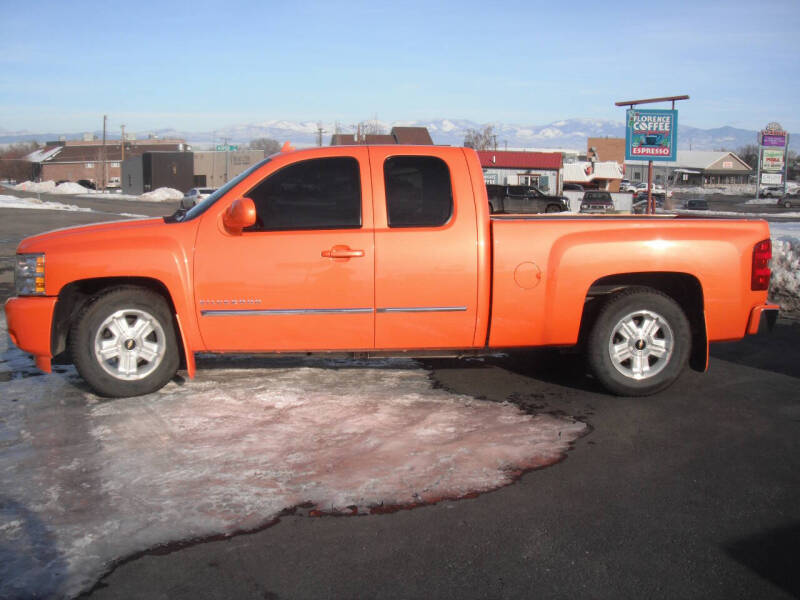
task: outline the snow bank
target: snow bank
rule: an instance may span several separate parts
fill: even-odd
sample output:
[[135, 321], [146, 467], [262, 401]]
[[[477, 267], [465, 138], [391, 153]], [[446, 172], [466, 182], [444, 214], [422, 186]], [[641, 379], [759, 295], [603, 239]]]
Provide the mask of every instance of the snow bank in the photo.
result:
[[13, 189], [21, 191], [40, 193], [53, 193], [56, 188], [56, 185], [54, 181], [48, 181], [38, 182], [26, 181], [16, 185]]
[[71, 182], [64, 182], [55, 187], [52, 193], [59, 194], [86, 194], [89, 190], [77, 183]]
[[737, 187], [707, 187], [693, 186], [687, 187], [679, 186], [671, 188], [675, 195], [712, 195], [716, 194], [721, 195], [740, 195], [755, 194], [755, 185], [742, 185]]
[[150, 396], [103, 402], [85, 391], [73, 367], [55, 367], [58, 373], [38, 375], [29, 357], [8, 344], [5, 321], [0, 317], [0, 491], [0, 597], [70, 597], [90, 587], [114, 561], [160, 544], [255, 528], [275, 519], [283, 509], [309, 502], [322, 512], [367, 513], [380, 506], [411, 505], [491, 490], [509, 484], [521, 471], [556, 463], [587, 427], [568, 418], [525, 414], [512, 404], [483, 401], [434, 388], [427, 371], [411, 360], [390, 360], [373, 363], [311, 359], [250, 359], [249, 369], [227, 368], [242, 361], [200, 358], [216, 368], [202, 369], [194, 381], [171, 384]]
[[771, 263], [772, 275], [769, 293], [770, 300], [781, 305], [782, 310], [790, 312], [800, 312], [800, 223], [770, 223], [770, 231], [773, 257]]
[[178, 200], [182, 199], [184, 197], [184, 193], [176, 189], [172, 188], [163, 187], [147, 193], [142, 194], [138, 199], [146, 201], [159, 202]]
[[778, 203], [778, 199], [770, 197], [768, 198], [761, 197], [759, 198], [753, 198], [744, 202], [744, 204], [753, 205], [769, 205], [776, 206]]
[[56, 210], [86, 212], [91, 212], [90, 208], [82, 208], [75, 205], [66, 205], [58, 202], [42, 201], [35, 198], [24, 198], [4, 195], [0, 197], [0, 208], [14, 208], [29, 209]]

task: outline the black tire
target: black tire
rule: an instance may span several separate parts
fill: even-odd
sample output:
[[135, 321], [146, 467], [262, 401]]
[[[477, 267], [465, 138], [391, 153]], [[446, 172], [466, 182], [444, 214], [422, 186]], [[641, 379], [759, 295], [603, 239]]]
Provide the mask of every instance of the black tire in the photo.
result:
[[152, 291], [140, 288], [125, 287], [102, 293], [86, 304], [73, 324], [70, 334], [70, 348], [73, 361], [79, 373], [99, 395], [109, 397], [126, 397], [146, 394], [160, 389], [174, 376], [179, 365], [178, 343], [171, 311], [163, 297]]
[[[691, 332], [687, 317], [678, 304], [669, 297], [653, 289], [638, 287], [625, 290], [608, 299], [600, 310], [587, 342], [587, 358], [591, 371], [604, 386], [613, 393], [625, 396], [644, 396], [656, 393], [670, 386], [680, 375], [687, 363], [691, 348]], [[618, 353], [612, 353], [615, 346]]]
[[792, 205], [791, 201], [787, 200], [784, 200], [783, 203], [784, 208], [788, 209], [792, 208]]
[[562, 210], [561, 206], [552, 204], [551, 205], [547, 205], [545, 213], [554, 213], [561, 212]]

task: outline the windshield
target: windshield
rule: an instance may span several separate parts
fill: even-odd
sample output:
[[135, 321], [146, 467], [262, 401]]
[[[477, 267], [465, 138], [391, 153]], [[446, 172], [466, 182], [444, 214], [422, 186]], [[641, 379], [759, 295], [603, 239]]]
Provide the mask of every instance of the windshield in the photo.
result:
[[180, 216], [176, 216], [174, 220], [181, 221], [186, 221], [197, 217], [202, 214], [220, 198], [245, 178], [258, 169], [272, 160], [275, 155], [272, 155], [255, 164], [228, 182], [217, 190]]

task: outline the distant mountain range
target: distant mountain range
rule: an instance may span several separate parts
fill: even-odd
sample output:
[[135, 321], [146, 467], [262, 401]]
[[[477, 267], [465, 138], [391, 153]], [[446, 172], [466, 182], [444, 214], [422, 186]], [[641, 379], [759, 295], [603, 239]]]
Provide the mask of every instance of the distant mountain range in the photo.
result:
[[[498, 148], [557, 149], [586, 151], [587, 137], [625, 137], [624, 122], [598, 119], [574, 118], [554, 122], [547, 125], [515, 125], [498, 123], [494, 124]], [[282, 142], [288, 140], [298, 146], [316, 145], [319, 122], [303, 121], [272, 120], [259, 123], [235, 125], [208, 132], [195, 132], [164, 129], [136, 133], [138, 140], [151, 134], [163, 138], [180, 138], [199, 148], [221, 143], [225, 140], [232, 144], [245, 144], [254, 139], [268, 137]], [[679, 148], [698, 150], [735, 150], [743, 146], [756, 143], [756, 131], [729, 127], [702, 129], [684, 125], [679, 126]], [[427, 121], [373, 122], [388, 133], [393, 126], [422, 126], [427, 127], [435, 143], [446, 145], [462, 145], [468, 129], [480, 130], [486, 125], [466, 120], [436, 119]], [[0, 144], [33, 141], [43, 142], [57, 140], [61, 137], [70, 140], [83, 138], [84, 133], [33, 133], [26, 131], [8, 131], [0, 128]], [[324, 144], [328, 144], [337, 125], [333, 123], [322, 123]], [[793, 149], [800, 143], [800, 136], [792, 134]], [[340, 127], [341, 133], [352, 133], [352, 127]], [[90, 132], [100, 137], [101, 132]]]

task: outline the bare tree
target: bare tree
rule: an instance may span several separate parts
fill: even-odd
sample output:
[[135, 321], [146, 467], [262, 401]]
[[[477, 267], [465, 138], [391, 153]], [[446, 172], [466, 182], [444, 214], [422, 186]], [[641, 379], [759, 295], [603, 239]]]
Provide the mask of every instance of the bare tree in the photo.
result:
[[263, 150], [266, 155], [274, 154], [280, 151], [281, 147], [280, 142], [271, 138], [259, 138], [250, 141], [249, 145], [250, 149], [259, 150]]
[[25, 181], [33, 178], [33, 164], [24, 157], [41, 147], [37, 142], [24, 142], [22, 143], [12, 144], [4, 149], [0, 150], [0, 179], [12, 181]]
[[464, 141], [464, 146], [472, 148], [476, 150], [490, 150], [494, 148], [495, 140], [496, 136], [492, 125], [487, 125], [482, 130], [468, 129]]
[[748, 144], [741, 147], [736, 150], [736, 155], [751, 167], [754, 171], [758, 165], [759, 147], [755, 144]]

